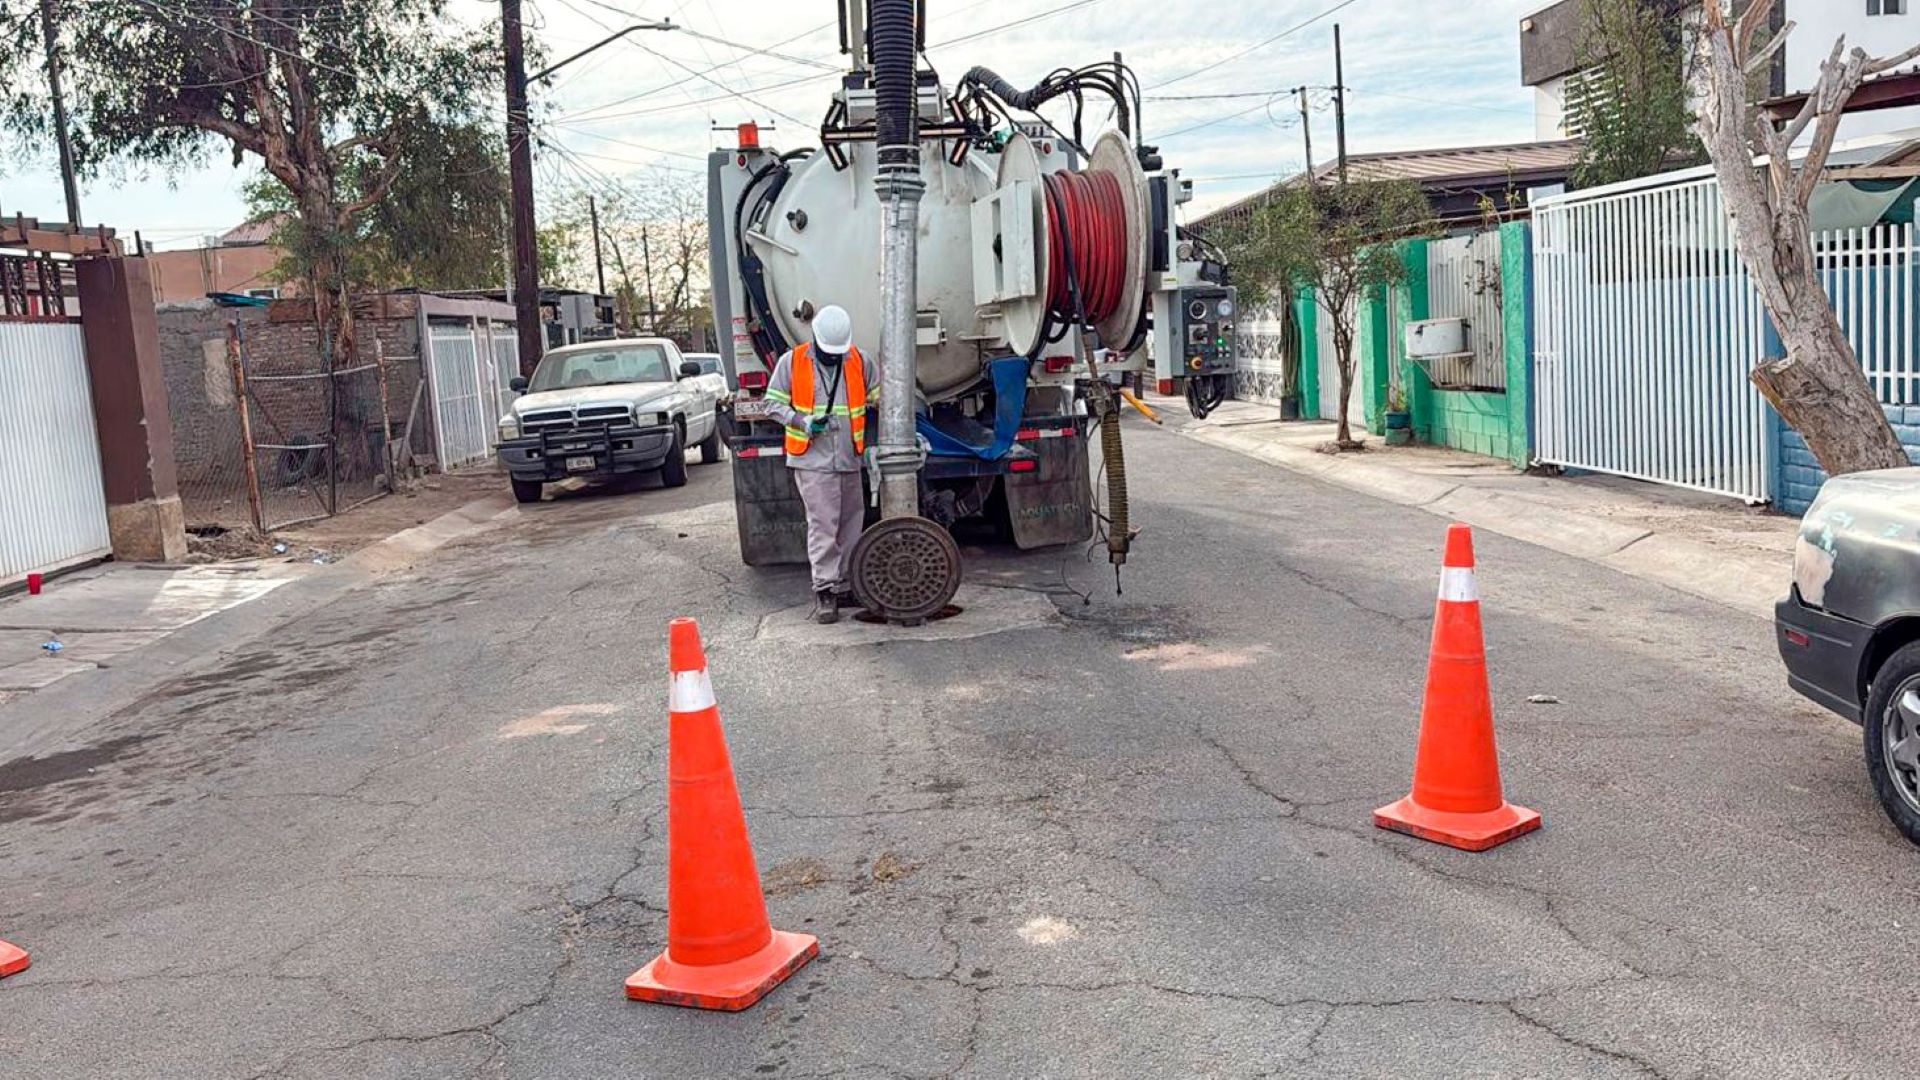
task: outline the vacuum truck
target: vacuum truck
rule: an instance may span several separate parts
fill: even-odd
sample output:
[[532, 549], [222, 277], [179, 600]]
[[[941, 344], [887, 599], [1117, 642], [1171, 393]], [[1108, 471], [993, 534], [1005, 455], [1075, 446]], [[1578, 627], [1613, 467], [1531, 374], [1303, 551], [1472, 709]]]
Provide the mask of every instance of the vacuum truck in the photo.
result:
[[[877, 518], [854, 551], [851, 585], [867, 609], [906, 623], [932, 616], [953, 597], [961, 570], [950, 527], [976, 518], [1022, 549], [1104, 540], [1110, 562], [1119, 567], [1132, 541], [1118, 413], [1127, 387], [1151, 373], [1165, 392], [1180, 378], [1230, 378], [1236, 346], [1236, 299], [1218, 263], [1198, 257], [1173, 220], [1191, 190], [1141, 136], [1139, 83], [1120, 59], [1054, 72], [1026, 90], [979, 66], [949, 87], [919, 62], [924, 50], [923, 0], [840, 0], [840, 46], [852, 61], [826, 107], [814, 146], [780, 149], [752, 122], [708, 158], [708, 204], [713, 315], [723, 359], [737, 388], [729, 419], [740, 549], [749, 566], [806, 562], [804, 511], [783, 460], [781, 426], [766, 418], [763, 390], [781, 353], [808, 338], [812, 313], [832, 303], [849, 311], [859, 347], [880, 360], [879, 434], [868, 456]], [[1110, 114], [1114, 127], [1089, 136], [1082, 121]], [[1058, 125], [1039, 110], [1057, 100], [1070, 115]]]

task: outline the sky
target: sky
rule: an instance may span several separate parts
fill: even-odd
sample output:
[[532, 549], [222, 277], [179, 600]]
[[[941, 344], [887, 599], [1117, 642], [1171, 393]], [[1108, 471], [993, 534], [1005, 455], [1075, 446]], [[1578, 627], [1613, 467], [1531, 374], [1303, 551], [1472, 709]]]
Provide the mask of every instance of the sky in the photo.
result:
[[[1416, 5], [1375, 0], [1257, 0], [1239, 5], [1180, 0], [929, 0], [928, 55], [948, 86], [973, 64], [991, 67], [1016, 86], [1029, 86], [1054, 68], [1109, 60], [1117, 49], [1142, 81], [1147, 142], [1160, 144], [1165, 162], [1196, 182], [1189, 215], [1244, 195], [1300, 168], [1303, 152], [1296, 86], [1309, 85], [1315, 161], [1326, 162], [1334, 151], [1332, 26], [1342, 25], [1350, 153], [1532, 140], [1532, 91], [1519, 84], [1518, 21], [1546, 0], [1477, 0], [1473, 3]], [[816, 128], [843, 57], [838, 54], [835, 4], [824, 0], [527, 0], [529, 33], [555, 61], [635, 22], [669, 19], [685, 31], [637, 32], [574, 63], [532, 93], [539, 135], [535, 187], [544, 200], [569, 185], [598, 184], [659, 168], [698, 170], [723, 129], [748, 119], [774, 126], [762, 140], [777, 148], [817, 144]], [[189, 246], [244, 219], [243, 185], [254, 169], [212, 149], [201, 166], [172, 175], [133, 170], [82, 183], [82, 216], [167, 247]], [[42, 159], [0, 158], [0, 214], [64, 218], [56, 163], [50, 153]], [[498, 13], [491, 0], [448, 0], [455, 17], [476, 23]]]

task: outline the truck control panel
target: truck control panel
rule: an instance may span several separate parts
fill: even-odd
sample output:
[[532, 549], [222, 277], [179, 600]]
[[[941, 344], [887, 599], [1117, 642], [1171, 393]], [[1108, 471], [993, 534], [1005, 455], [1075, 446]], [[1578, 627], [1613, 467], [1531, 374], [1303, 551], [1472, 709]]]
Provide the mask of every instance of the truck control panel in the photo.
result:
[[1235, 369], [1237, 317], [1237, 290], [1231, 286], [1189, 286], [1180, 291], [1175, 309], [1179, 313], [1180, 327], [1176, 340], [1180, 343], [1183, 375], [1190, 377], [1208, 375], [1231, 375]]

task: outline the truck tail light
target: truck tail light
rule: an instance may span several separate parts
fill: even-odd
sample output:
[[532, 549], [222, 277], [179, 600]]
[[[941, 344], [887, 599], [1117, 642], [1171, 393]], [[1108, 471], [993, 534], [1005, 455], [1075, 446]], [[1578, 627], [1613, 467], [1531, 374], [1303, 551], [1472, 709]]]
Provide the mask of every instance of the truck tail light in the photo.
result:
[[769, 377], [765, 371], [741, 371], [736, 378], [740, 388], [751, 390], [762, 390], [768, 385]]
[[1068, 370], [1073, 365], [1073, 356], [1046, 356], [1042, 362], [1044, 371], [1049, 374], [1057, 374]]
[[1038, 461], [1029, 459], [1022, 459], [1009, 462], [1009, 472], [1020, 473], [1036, 472], [1038, 468]]

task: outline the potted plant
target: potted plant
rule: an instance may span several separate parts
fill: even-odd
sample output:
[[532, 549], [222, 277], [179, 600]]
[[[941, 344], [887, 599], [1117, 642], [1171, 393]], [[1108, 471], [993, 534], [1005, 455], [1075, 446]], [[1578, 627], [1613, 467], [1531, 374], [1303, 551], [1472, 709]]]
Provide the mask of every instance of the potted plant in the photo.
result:
[[1396, 385], [1389, 388], [1386, 403], [1386, 409], [1384, 417], [1385, 441], [1388, 445], [1406, 445], [1412, 442], [1411, 416], [1402, 388]]

